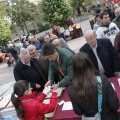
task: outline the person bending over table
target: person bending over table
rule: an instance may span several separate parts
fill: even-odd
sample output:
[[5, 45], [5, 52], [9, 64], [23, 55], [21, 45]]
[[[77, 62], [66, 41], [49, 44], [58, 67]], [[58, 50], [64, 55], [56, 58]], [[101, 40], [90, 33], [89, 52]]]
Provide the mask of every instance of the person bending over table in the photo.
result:
[[52, 81], [54, 81], [55, 75], [57, 72], [58, 78], [57, 80], [56, 83], [59, 82], [59, 84], [55, 84], [54, 88], [57, 89], [59, 87], [66, 87], [72, 80], [72, 59], [74, 55], [74, 52], [70, 50], [63, 48], [56, 48], [55, 45], [54, 45], [51, 43], [46, 43], [45, 45], [44, 43], [42, 50], [43, 56], [44, 56], [49, 59], [49, 67], [48, 78], [48, 82], [44, 85], [47, 86], [52, 84]]

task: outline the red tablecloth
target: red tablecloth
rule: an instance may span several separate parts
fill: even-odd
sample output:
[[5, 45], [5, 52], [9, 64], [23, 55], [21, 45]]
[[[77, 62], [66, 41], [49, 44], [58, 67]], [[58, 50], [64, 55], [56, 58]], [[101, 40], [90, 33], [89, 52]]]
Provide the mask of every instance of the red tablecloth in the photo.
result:
[[120, 78], [120, 75], [119, 77], [115, 77], [109, 78], [110, 82], [114, 84], [115, 88], [119, 101], [120, 101], [120, 87], [118, 82], [118, 78]]
[[[114, 84], [115, 88], [119, 101], [120, 101], [120, 87], [118, 82], [118, 78], [120, 78], [120, 75], [119, 77], [115, 77], [109, 78], [110, 82]], [[120, 116], [120, 107], [118, 111], [119, 113]]]
[[[48, 120], [81, 120], [81, 117], [75, 114], [73, 110], [62, 111], [62, 109], [63, 105], [61, 105], [59, 106], [58, 104], [54, 117]], [[68, 94], [68, 91], [66, 90], [64, 90], [62, 95], [63, 96], [59, 98], [59, 102], [62, 100], [66, 101], [64, 102], [70, 101]]]
[[[58, 104], [54, 117], [49, 119], [50, 120], [81, 120], [81, 117], [75, 114], [73, 110], [62, 111], [62, 109], [63, 105], [61, 105], [59, 106]], [[120, 78], [120, 77], [111, 77], [113, 78], [109, 78], [110, 82], [114, 84], [117, 95], [119, 99], [120, 102], [120, 88], [118, 82], [118, 78]], [[66, 101], [64, 102], [70, 101], [68, 94], [68, 92], [69, 91], [65, 90], [62, 95], [63, 96], [59, 98], [59, 102], [62, 100]], [[120, 109], [118, 111], [120, 114]]]

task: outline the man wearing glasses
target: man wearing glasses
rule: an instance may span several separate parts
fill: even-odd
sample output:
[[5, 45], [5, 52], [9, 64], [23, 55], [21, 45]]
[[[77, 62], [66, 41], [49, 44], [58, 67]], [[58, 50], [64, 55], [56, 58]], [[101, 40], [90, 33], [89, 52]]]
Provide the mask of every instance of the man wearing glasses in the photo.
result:
[[47, 80], [45, 78], [42, 69], [41, 71], [41, 67], [37, 60], [38, 59], [32, 58], [31, 58], [28, 50], [24, 48], [21, 48], [20, 53], [20, 58], [21, 58], [17, 64], [16, 65], [13, 72], [14, 72], [14, 77], [16, 81], [22, 80], [26, 80], [30, 82], [31, 82], [31, 86], [33, 89], [34, 90], [42, 91]]

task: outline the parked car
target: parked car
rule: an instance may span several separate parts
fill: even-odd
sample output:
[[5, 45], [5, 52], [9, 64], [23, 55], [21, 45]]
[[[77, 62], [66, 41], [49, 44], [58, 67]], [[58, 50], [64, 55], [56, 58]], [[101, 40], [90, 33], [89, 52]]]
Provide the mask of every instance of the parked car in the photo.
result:
[[19, 49], [24, 46], [23, 45], [21, 42], [21, 41], [19, 37], [18, 37], [14, 39], [13, 38], [12, 43]]

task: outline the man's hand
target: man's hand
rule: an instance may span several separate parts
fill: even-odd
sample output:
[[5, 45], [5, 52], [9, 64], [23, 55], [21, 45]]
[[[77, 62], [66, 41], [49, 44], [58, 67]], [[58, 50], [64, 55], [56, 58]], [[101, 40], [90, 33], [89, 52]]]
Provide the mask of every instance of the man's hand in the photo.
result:
[[54, 89], [54, 90], [51, 91], [54, 92], [58, 93], [58, 89]]
[[45, 85], [45, 87], [49, 86], [53, 83], [52, 82], [50, 79]]
[[53, 87], [53, 91], [58, 89], [58, 84], [56, 84], [51, 87]]
[[40, 89], [38, 88], [42, 87], [38, 84], [36, 84], [36, 89]]

